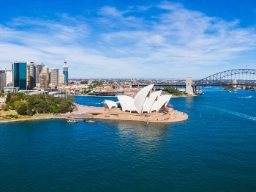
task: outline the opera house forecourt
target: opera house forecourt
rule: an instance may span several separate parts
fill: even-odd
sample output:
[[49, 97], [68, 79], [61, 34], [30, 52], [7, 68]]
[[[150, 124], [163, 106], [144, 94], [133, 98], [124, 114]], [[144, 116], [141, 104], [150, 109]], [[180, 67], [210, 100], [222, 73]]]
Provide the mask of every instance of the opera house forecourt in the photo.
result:
[[184, 121], [188, 119], [188, 115], [182, 112], [173, 109], [169, 104], [172, 95], [162, 95], [162, 91], [153, 91], [154, 84], [152, 84], [147, 86], [140, 90], [134, 98], [124, 95], [117, 96], [119, 101], [115, 102], [110, 100], [104, 100], [104, 108], [101, 108], [85, 106], [77, 105], [77, 110], [73, 112], [71, 118], [79, 118], [86, 116], [86, 118], [100, 119], [119, 120], [139, 121], [146, 122], [161, 122], [165, 123], [172, 122]]

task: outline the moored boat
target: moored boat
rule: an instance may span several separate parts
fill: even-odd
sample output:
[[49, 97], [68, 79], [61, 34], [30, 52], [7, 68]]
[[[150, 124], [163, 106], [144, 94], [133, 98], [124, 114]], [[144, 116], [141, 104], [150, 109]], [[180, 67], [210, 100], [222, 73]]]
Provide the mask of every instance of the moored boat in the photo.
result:
[[68, 119], [67, 122], [70, 123], [76, 123], [78, 121], [74, 119]]
[[85, 122], [89, 123], [93, 123], [96, 122], [90, 119], [88, 120], [84, 120]]

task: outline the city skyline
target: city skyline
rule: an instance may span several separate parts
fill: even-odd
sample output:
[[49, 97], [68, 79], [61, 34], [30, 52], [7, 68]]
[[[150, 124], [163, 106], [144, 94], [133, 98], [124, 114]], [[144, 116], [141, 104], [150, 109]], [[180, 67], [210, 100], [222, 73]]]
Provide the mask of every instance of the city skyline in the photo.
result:
[[0, 20], [1, 48], [0, 67], [10, 69], [10, 65], [13, 60], [22, 61], [33, 61], [37, 64], [42, 62], [50, 68], [62, 68], [63, 61], [67, 60], [70, 67], [68, 78], [183, 78], [190, 76], [194, 78], [202, 78], [212, 74], [229, 69], [244, 68], [254, 68], [256, 41], [255, 19], [256, 15], [256, 3], [248, 0], [241, 2], [231, 2], [227, 0], [219, 2], [189, 1], [184, 0], [176, 1], [131, 1], [127, 2], [109, 1], [92, 2], [88, 1], [79, 1], [72, 3], [66, 0], [53, 2], [47, 1], [38, 1], [31, 3], [21, 2], [13, 1], [4, 2], [0, 9], [3, 15]]

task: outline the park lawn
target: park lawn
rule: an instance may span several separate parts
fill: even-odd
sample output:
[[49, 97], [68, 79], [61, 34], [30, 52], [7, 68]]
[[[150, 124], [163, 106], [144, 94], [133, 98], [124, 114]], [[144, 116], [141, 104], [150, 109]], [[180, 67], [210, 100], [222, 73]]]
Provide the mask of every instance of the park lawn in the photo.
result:
[[35, 114], [30, 118], [43, 118], [52, 117], [52, 114], [47, 113], [43, 113], [41, 114]]
[[1, 110], [0, 113], [1, 116], [10, 115], [18, 115], [16, 111], [15, 110], [11, 110], [5, 111]]

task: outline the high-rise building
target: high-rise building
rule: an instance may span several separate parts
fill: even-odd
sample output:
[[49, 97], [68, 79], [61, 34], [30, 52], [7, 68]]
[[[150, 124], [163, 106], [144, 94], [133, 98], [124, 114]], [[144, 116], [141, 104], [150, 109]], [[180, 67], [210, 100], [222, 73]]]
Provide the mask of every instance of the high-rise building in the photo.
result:
[[34, 89], [32, 88], [36, 87], [36, 75], [35, 66], [34, 62], [27, 62], [27, 85], [29, 89]]
[[57, 87], [59, 84], [59, 69], [57, 68], [52, 68], [51, 71], [51, 83], [52, 87]]
[[63, 85], [66, 84], [66, 79], [64, 74], [60, 74], [59, 77], [59, 85]]
[[27, 88], [27, 64], [24, 62], [14, 62], [12, 63], [13, 79], [14, 87], [20, 87], [21, 90], [26, 90]]
[[13, 75], [12, 70], [7, 70], [5, 71], [6, 75], [6, 86], [8, 86], [8, 84], [12, 83], [13, 79]]
[[66, 61], [64, 61], [63, 72], [63, 73], [65, 76], [65, 82], [68, 83], [68, 66]]
[[40, 73], [39, 78], [40, 88], [43, 89], [47, 89], [48, 87], [48, 73]]
[[47, 84], [51, 83], [50, 82], [49, 73], [49, 68], [46, 66], [45, 65], [42, 69], [41, 73], [47, 74]]
[[36, 84], [39, 83], [39, 76], [42, 71], [42, 70], [44, 66], [43, 62], [42, 64], [35, 65], [35, 80]]
[[6, 88], [6, 75], [5, 70], [0, 70], [0, 91], [3, 91], [4, 89], [5, 86]]

